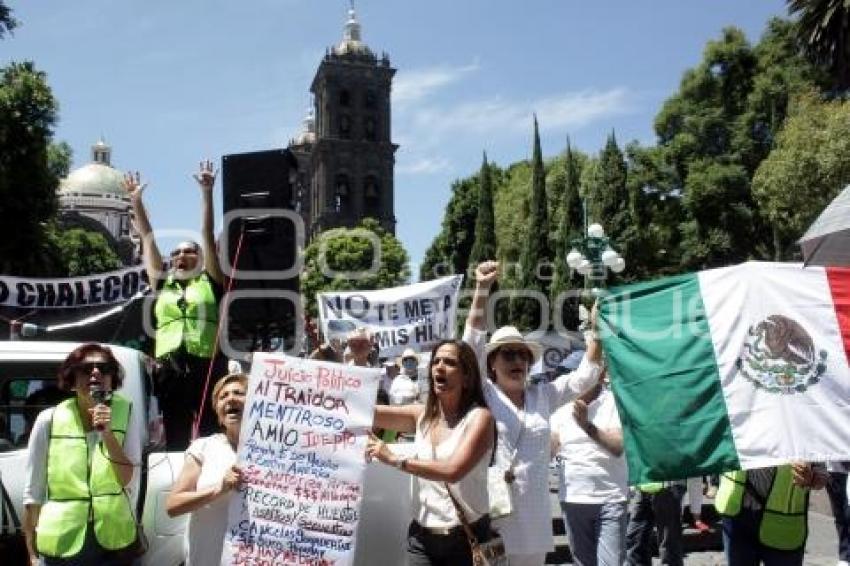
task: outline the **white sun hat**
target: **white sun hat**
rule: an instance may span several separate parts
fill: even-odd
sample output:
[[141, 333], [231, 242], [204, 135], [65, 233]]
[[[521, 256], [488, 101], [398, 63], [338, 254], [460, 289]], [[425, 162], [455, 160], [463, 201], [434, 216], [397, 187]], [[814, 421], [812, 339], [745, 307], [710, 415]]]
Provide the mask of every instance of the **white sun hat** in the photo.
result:
[[516, 345], [523, 346], [531, 352], [532, 356], [532, 364], [537, 362], [541, 357], [543, 349], [539, 343], [525, 339], [515, 326], [503, 326], [494, 332], [490, 340], [485, 347], [485, 352], [488, 355], [500, 347], [510, 345]]

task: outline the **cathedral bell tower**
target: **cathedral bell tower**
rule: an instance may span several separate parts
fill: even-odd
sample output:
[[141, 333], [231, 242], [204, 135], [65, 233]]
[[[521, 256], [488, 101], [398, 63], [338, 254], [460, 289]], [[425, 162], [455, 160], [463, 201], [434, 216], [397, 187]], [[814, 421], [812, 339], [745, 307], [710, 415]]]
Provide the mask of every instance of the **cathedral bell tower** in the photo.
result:
[[319, 66], [310, 88], [314, 99], [314, 142], [310, 158], [310, 219], [309, 236], [313, 237], [325, 230], [338, 227], [352, 227], [365, 217], [375, 218], [388, 232], [395, 233], [394, 198], [394, 171], [396, 144], [391, 143], [391, 84], [394, 73], [387, 54], [377, 57], [361, 39], [361, 29], [352, 5], [348, 13], [342, 41], [336, 46], [329, 48]]

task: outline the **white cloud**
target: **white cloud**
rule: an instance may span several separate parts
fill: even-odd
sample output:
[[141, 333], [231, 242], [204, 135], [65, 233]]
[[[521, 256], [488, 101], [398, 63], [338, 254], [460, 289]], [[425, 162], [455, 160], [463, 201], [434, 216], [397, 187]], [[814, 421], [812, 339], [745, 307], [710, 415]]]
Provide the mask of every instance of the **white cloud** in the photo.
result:
[[392, 101], [394, 105], [403, 105], [422, 100], [444, 87], [460, 80], [465, 76], [478, 70], [479, 66], [477, 61], [469, 65], [454, 67], [443, 66], [407, 71], [400, 71], [394, 80], [392, 91]]
[[605, 91], [591, 91], [571, 92], [529, 101], [514, 101], [497, 98], [466, 102], [452, 108], [427, 107], [414, 111], [410, 116], [413, 129], [419, 132], [428, 132], [431, 138], [443, 138], [448, 134], [465, 132], [474, 134], [517, 133], [527, 132], [533, 116], [536, 112], [541, 129], [577, 129], [602, 118], [630, 112], [630, 100], [625, 88], [617, 88]]
[[396, 168], [396, 172], [403, 175], [430, 174], [447, 171], [451, 165], [447, 158], [439, 156], [433, 157], [422, 157], [414, 160], [408, 163], [404, 162], [399, 163]]

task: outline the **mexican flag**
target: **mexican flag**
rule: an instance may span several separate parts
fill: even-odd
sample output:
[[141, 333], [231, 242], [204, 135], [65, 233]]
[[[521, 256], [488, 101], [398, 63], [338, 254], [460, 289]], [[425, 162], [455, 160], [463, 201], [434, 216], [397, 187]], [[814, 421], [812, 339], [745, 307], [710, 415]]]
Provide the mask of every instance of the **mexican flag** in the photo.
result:
[[803, 267], [799, 264], [752, 262], [612, 289], [599, 306], [602, 343], [623, 428], [630, 483], [679, 479], [727, 470], [761, 468], [791, 461], [850, 460], [850, 268]]

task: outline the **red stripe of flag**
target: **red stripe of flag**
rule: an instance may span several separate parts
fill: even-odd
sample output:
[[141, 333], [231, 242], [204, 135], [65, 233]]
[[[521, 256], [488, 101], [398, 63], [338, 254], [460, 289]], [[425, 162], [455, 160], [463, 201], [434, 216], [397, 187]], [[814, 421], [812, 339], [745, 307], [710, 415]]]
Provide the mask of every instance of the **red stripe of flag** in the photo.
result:
[[850, 268], [827, 267], [826, 271], [840, 332], [848, 362], [850, 365]]

